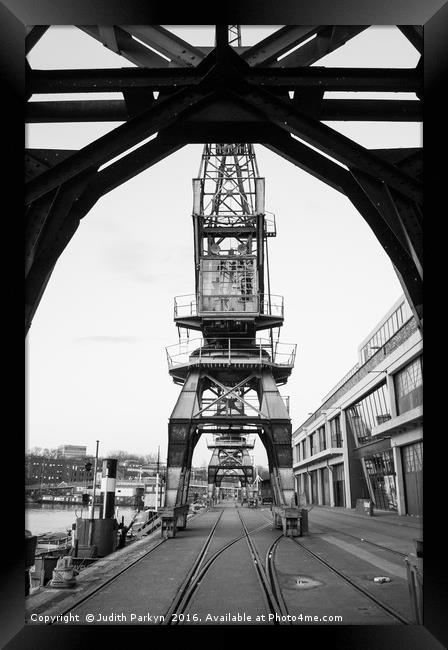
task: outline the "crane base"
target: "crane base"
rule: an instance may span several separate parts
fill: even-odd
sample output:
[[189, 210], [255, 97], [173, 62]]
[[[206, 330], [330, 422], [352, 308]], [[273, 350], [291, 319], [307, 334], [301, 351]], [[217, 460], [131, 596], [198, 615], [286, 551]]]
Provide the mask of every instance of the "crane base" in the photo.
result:
[[274, 520], [274, 527], [283, 530], [284, 536], [291, 537], [295, 537], [302, 536], [308, 533], [308, 511], [296, 507], [272, 506], [271, 512], [272, 512]]
[[187, 523], [187, 517], [189, 509], [189, 504], [184, 505], [171, 508], [163, 508], [158, 512], [162, 522], [161, 533], [163, 538], [172, 538], [176, 536], [177, 530], [185, 530]]

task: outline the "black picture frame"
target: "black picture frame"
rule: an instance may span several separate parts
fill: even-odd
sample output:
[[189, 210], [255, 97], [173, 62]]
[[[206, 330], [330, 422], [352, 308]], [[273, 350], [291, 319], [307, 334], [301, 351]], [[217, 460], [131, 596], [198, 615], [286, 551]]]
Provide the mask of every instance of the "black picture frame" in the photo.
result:
[[[22, 211], [21, 195], [23, 184], [24, 47], [25, 25], [50, 24], [210, 24], [223, 23], [256, 24], [351, 24], [395, 25], [400, 24], [423, 25], [425, 41], [424, 54], [425, 113], [424, 137], [425, 183], [425, 211], [441, 215], [437, 194], [446, 182], [443, 167], [436, 161], [441, 139], [446, 133], [446, 117], [441, 99], [441, 90], [447, 78], [448, 3], [443, 0], [347, 0], [341, 3], [330, 0], [305, 0], [227, 2], [216, 8], [201, 2], [170, 9], [161, 1], [123, 0], [4, 0], [0, 4], [0, 60], [6, 130], [10, 141], [3, 153], [8, 163], [3, 173], [5, 191], [12, 198], [12, 207], [8, 211], [20, 224]], [[24, 450], [21, 435], [15, 432], [3, 442], [10, 464], [11, 478], [7, 479], [15, 502], [12, 508], [4, 503], [4, 522], [9, 532], [5, 535], [8, 546], [2, 562], [3, 575], [0, 606], [2, 647], [15, 648], [79, 648], [107, 642], [106, 632], [113, 635], [114, 643], [129, 643], [134, 631], [128, 627], [24, 626], [23, 538], [20, 464]], [[323, 627], [305, 626], [288, 629], [288, 634], [297, 644], [314, 646], [329, 643], [333, 650], [337, 648], [376, 648], [437, 649], [448, 640], [446, 628], [446, 593], [441, 575], [446, 544], [436, 522], [428, 514], [425, 523], [425, 601], [423, 626], [341, 626]], [[443, 484], [436, 471], [437, 452], [430, 448], [425, 451], [425, 467], [432, 468], [425, 476], [425, 494], [440, 493], [442, 505], [439, 515], [443, 516]], [[263, 629], [263, 642], [278, 643], [278, 637], [283, 638], [283, 629]], [[143, 628], [147, 643], [169, 640], [152, 628]], [[238, 630], [222, 627], [219, 632], [220, 642], [228, 645]], [[20, 336], [22, 308], [17, 290], [17, 323], [12, 328]], [[181, 632], [186, 643], [197, 638], [197, 630], [192, 627]], [[19, 265], [21, 247], [19, 243], [14, 258]], [[14, 265], [14, 272], [20, 277], [21, 270]], [[20, 380], [15, 386], [20, 395]], [[19, 234], [13, 241], [22, 242]], [[429, 494], [424, 505], [429, 507]], [[249, 643], [257, 643], [254, 636]]]

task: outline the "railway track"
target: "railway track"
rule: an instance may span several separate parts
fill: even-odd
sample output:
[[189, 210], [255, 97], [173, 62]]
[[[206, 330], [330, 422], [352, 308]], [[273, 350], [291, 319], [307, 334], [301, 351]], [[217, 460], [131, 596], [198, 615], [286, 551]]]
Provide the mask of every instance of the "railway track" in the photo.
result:
[[[318, 523], [312, 528], [322, 529], [329, 532], [341, 534], [356, 540], [375, 547], [379, 549], [387, 551], [391, 553], [399, 556], [405, 558], [409, 557], [409, 554], [398, 551], [359, 536], [357, 536], [342, 530], [338, 530], [330, 526], [326, 526], [322, 524]], [[265, 517], [267, 520], [272, 521], [266, 517]]]
[[[268, 517], [262, 512], [258, 512], [267, 522], [249, 530], [240, 507], [236, 509], [241, 525], [241, 533], [227, 541], [210, 555], [208, 555], [214, 541], [216, 546], [216, 534], [225, 509], [223, 508], [219, 513], [191, 567], [169, 608], [159, 622], [160, 625], [175, 625], [187, 623], [196, 620], [189, 617], [188, 611], [191, 600], [200, 588], [204, 578], [213, 568], [217, 559], [235, 544], [244, 539], [247, 544], [251, 560], [257, 575], [266, 612], [271, 615], [268, 620], [273, 624], [292, 624], [285, 598], [278, 580], [275, 559], [279, 544], [283, 537], [281, 533], [272, 542], [272, 532], [268, 539], [265, 533], [261, 538], [255, 534], [263, 532], [273, 524], [272, 518]], [[389, 605], [381, 601], [377, 597], [361, 586], [322, 557], [303, 544], [296, 538], [287, 538], [298, 546], [302, 553], [306, 553], [320, 563], [356, 591], [372, 602], [380, 610], [401, 624], [413, 624], [408, 619]], [[59, 617], [74, 611], [98, 594], [166, 542], [166, 539], [161, 539], [146, 552], [123, 569], [60, 612]], [[404, 554], [367, 540], [363, 541], [384, 550], [404, 556]], [[329, 528], [333, 532], [339, 532], [358, 540], [362, 539], [341, 531], [335, 531]], [[48, 625], [55, 624], [49, 621]]]
[[294, 543], [298, 545], [301, 549], [314, 558], [326, 567], [332, 572], [340, 577], [343, 581], [347, 583], [357, 591], [361, 593], [372, 602], [380, 609], [385, 612], [399, 622], [408, 625], [413, 623], [394, 609], [377, 598], [367, 590], [362, 587], [355, 582], [348, 576], [343, 573], [328, 562], [319, 555], [302, 544], [295, 538], [291, 538]]
[[375, 547], [379, 549], [387, 551], [391, 553], [399, 556], [406, 559], [410, 555], [399, 551], [395, 550], [367, 539], [348, 533], [344, 531], [335, 529], [331, 527], [319, 524], [316, 524], [317, 528], [320, 528], [333, 533], [337, 533], [351, 538], [356, 540]]
[[[361, 593], [365, 596], [379, 608], [401, 623], [407, 625], [412, 624], [412, 622], [394, 609], [377, 598], [367, 590], [362, 587], [355, 582], [348, 576], [332, 565], [319, 555], [299, 542], [296, 538], [289, 538], [306, 553], [314, 558], [347, 583], [357, 591]], [[324, 528], [334, 533], [339, 533], [370, 544], [376, 547], [398, 555], [404, 558], [409, 556], [403, 553], [350, 534], [327, 527], [318, 525], [320, 528]], [[272, 519], [268, 518], [262, 513], [263, 517], [272, 523]], [[281, 538], [276, 541], [277, 545]]]
[[[69, 606], [57, 614], [59, 617], [64, 616], [75, 610], [80, 606], [84, 604], [98, 594], [108, 586], [114, 582], [124, 574], [149, 555], [163, 544], [167, 542], [167, 538], [163, 538], [153, 546], [145, 553], [132, 562], [123, 569], [115, 574], [111, 577], [103, 582], [102, 584], [88, 592], [85, 596], [81, 597], [76, 603]], [[45, 625], [54, 625], [54, 622], [50, 621]]]
[[[250, 531], [243, 523], [242, 534], [228, 542], [206, 560], [206, 556], [220, 522], [224, 509], [222, 509], [212, 527], [192, 566], [169, 609], [164, 616], [164, 620], [158, 623], [164, 625], [175, 625], [183, 622], [183, 616], [193, 595], [199, 587], [202, 579], [220, 555], [237, 542], [245, 538], [248, 539], [251, 534], [267, 528], [271, 522], [261, 525]], [[161, 539], [142, 555], [113, 576], [103, 582], [78, 600], [58, 613], [58, 617], [74, 612], [81, 606], [85, 604], [143, 560], [163, 544], [167, 542], [167, 539]], [[256, 559], [253, 555], [254, 563], [260, 561], [257, 554]], [[276, 603], [275, 596], [271, 594], [272, 602]], [[55, 625], [54, 621], [49, 621], [46, 625]], [[265, 581], [268, 589], [270, 584]], [[268, 571], [273, 572], [272, 568]]]
[[[275, 552], [279, 542], [283, 535], [279, 535], [270, 546], [266, 554], [264, 566], [259, 554], [253, 541], [250, 536], [254, 531], [249, 532], [238, 508], [238, 513], [245, 533], [246, 539], [254, 565], [256, 569], [265, 597], [269, 613], [275, 615], [274, 624], [279, 622], [277, 617], [287, 616], [288, 612], [278, 581], [275, 566]], [[271, 525], [271, 522], [265, 526]]]
[[[223, 509], [211, 530], [196, 560], [164, 618], [160, 625], [177, 625], [189, 620], [187, 613], [188, 606], [193, 596], [199, 588], [205, 576], [220, 556], [233, 545], [242, 539], [246, 539], [254, 566], [258, 576], [263, 593], [268, 613], [280, 615], [287, 613], [286, 608], [275, 578], [274, 554], [279, 538], [270, 545], [265, 562], [267, 568], [263, 568], [263, 563], [251, 538], [253, 534], [267, 528], [271, 523], [264, 524], [249, 531], [242, 518], [238, 507], [237, 511], [242, 525], [243, 534], [229, 541], [204, 561], [207, 551], [210, 546], [222, 515]], [[271, 580], [268, 576], [274, 576]]]

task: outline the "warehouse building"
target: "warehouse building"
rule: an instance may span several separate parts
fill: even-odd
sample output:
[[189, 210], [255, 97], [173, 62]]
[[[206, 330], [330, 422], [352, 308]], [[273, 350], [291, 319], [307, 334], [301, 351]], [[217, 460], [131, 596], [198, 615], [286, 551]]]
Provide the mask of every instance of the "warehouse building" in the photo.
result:
[[324, 398], [322, 404], [293, 434], [293, 457], [298, 499], [302, 505], [317, 504], [338, 507], [355, 508], [359, 499], [371, 499], [376, 509], [393, 511], [401, 515], [422, 516], [423, 446], [422, 336], [406, 300], [403, 295], [358, 347], [358, 362]]

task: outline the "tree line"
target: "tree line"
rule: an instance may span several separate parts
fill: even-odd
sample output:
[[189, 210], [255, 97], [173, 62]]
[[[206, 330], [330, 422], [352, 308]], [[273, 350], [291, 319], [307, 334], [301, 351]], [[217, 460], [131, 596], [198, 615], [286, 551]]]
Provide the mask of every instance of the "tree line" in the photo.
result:
[[[124, 450], [112, 450], [103, 455], [102, 453], [101, 458], [114, 458], [121, 462], [128, 460], [132, 460], [143, 465], [146, 465], [152, 463], [157, 462], [157, 453], [153, 452], [143, 455], [134, 454]], [[58, 448], [46, 448], [35, 446], [26, 451], [26, 456], [38, 456], [48, 458], [57, 458], [58, 452]], [[86, 455], [86, 458], [91, 458], [93, 455]], [[160, 459], [161, 464], [164, 459]]]

